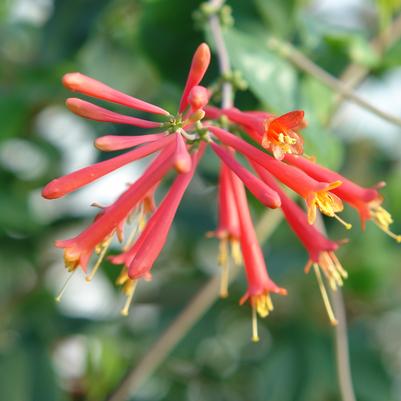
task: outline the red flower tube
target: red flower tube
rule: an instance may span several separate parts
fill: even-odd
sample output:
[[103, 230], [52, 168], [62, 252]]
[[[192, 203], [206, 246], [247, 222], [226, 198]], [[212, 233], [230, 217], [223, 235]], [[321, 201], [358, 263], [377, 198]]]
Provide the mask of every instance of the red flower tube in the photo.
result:
[[252, 174], [239, 163], [235, 159], [230, 153], [214, 143], [210, 144], [214, 151], [219, 157], [241, 180], [250, 191], [261, 203], [270, 208], [277, 208], [281, 206], [280, 198], [276, 192], [274, 191], [262, 181]]
[[[219, 246], [218, 263], [221, 268], [220, 297], [224, 298], [228, 296], [229, 273], [229, 262], [230, 256], [235, 265], [240, 265], [242, 261], [241, 251], [239, 243], [240, 233], [239, 218], [231, 181], [231, 172], [225, 163], [221, 163], [218, 191], [218, 214], [219, 218], [217, 231], [207, 233], [207, 237], [216, 237], [220, 241]], [[228, 249], [229, 244], [231, 249], [231, 256]]]
[[169, 115], [169, 112], [159, 107], [128, 95], [112, 88], [103, 83], [78, 72], [74, 72], [65, 74], [62, 80], [64, 86], [69, 90], [100, 99], [126, 106], [138, 110], [156, 114]]
[[155, 184], [159, 182], [172, 166], [170, 149], [165, 149], [151, 164], [142, 176], [123, 193], [111, 206], [107, 207], [104, 211], [90, 226], [77, 236], [68, 240], [56, 241], [56, 246], [60, 248], [64, 248], [64, 258], [66, 267], [70, 271], [74, 271], [79, 265], [86, 272], [88, 262], [93, 252], [97, 246], [103, 247], [103, 244], [107, 243], [110, 238], [121, 223], [144, 197]]
[[97, 149], [108, 152], [127, 149], [139, 145], [160, 140], [167, 135], [164, 133], [159, 134], [137, 135], [133, 136], [107, 135], [100, 137], [95, 140], [95, 145]]
[[253, 326], [253, 330], [252, 341], [259, 341], [257, 330], [257, 313], [262, 317], [266, 317], [273, 309], [270, 293], [285, 295], [288, 291], [277, 286], [270, 278], [267, 271], [262, 251], [258, 242], [249, 209], [244, 187], [239, 178], [232, 174], [231, 176], [235, 200], [239, 217], [241, 234], [240, 241], [245, 270], [248, 283], [248, 288], [245, 294], [240, 301], [241, 305], [249, 299], [252, 307]]
[[211, 56], [209, 47], [206, 43], [202, 43], [197, 49], [194, 54], [191, 65], [190, 69], [181, 99], [179, 109], [179, 113], [182, 113], [188, 105], [188, 96], [191, 91], [193, 87], [197, 86], [201, 81], [204, 76], [209, 65]]
[[273, 188], [279, 194], [282, 201], [281, 209], [288, 223], [308, 252], [309, 256], [308, 262], [305, 268], [307, 273], [313, 265], [317, 277], [323, 300], [325, 304], [331, 323], [336, 324], [337, 322], [334, 316], [327, 293], [320, 277], [320, 273], [318, 269], [320, 268], [327, 279], [332, 289], [336, 290], [337, 286], [343, 286], [343, 279], [347, 278], [347, 273], [334, 253], [338, 249], [339, 244], [330, 240], [313, 226], [309, 224], [305, 213], [294, 201], [289, 198], [276, 182], [272, 175], [261, 166], [254, 162], [251, 163], [255, 170], [264, 182]]
[[303, 157], [296, 157], [288, 154], [285, 159], [286, 162], [296, 166], [301, 169], [314, 178], [322, 180], [341, 180], [343, 184], [332, 191], [343, 200], [348, 203], [353, 207], [358, 210], [360, 217], [363, 230], [367, 220], [371, 220], [383, 231], [398, 242], [401, 242], [401, 235], [395, 235], [388, 227], [394, 222], [391, 216], [381, 205], [384, 199], [376, 189], [382, 187], [385, 183], [380, 183], [374, 188], [365, 188], [360, 186], [339, 174], [329, 169], [311, 161]]
[[312, 225], [316, 218], [316, 208], [318, 207], [323, 214], [334, 217], [348, 228], [352, 227], [339, 218], [336, 213], [343, 210], [343, 206], [340, 198], [329, 191], [341, 185], [341, 181], [337, 181], [329, 183], [317, 181], [299, 169], [277, 160], [241, 139], [222, 129], [208, 125], [209, 130], [221, 141], [225, 144], [232, 147], [241, 153], [260, 164], [283, 183], [305, 199], [308, 209], [308, 221]]
[[138, 118], [124, 115], [108, 110], [104, 108], [78, 98], [68, 98], [66, 101], [66, 105], [69, 110], [78, 115], [85, 118], [92, 120], [103, 122], [108, 122], [120, 124], [125, 124], [132, 125], [137, 127], [146, 128], [159, 128], [163, 124], [156, 122], [154, 122]]
[[42, 191], [42, 196], [48, 199], [54, 199], [59, 198], [84, 186], [113, 171], [133, 161], [143, 158], [161, 149], [173, 141], [173, 136], [167, 136], [158, 141], [147, 144], [128, 152], [105, 161], [99, 162], [66, 175], [55, 179], [46, 185]]

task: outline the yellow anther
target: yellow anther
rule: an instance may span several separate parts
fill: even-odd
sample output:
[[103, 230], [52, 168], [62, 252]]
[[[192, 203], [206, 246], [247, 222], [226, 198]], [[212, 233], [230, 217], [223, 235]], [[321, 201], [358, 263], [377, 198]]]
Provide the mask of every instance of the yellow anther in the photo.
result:
[[335, 213], [334, 212], [333, 217], [343, 225], [344, 225], [347, 230], [350, 230], [352, 228], [352, 224], [348, 223], [341, 218]]
[[137, 284], [137, 280], [135, 279], [128, 279], [128, 281], [124, 284], [123, 291], [126, 294], [127, 298], [123, 308], [121, 310], [121, 315], [126, 316], [128, 315], [130, 306], [134, 295]]
[[233, 261], [235, 265], [241, 265], [242, 261], [242, 254], [239, 241], [234, 239], [232, 239], [230, 240], [231, 248], [231, 256]]
[[335, 315], [331, 306], [329, 298], [324, 284], [320, 273], [319, 266], [316, 262], [313, 265], [318, 284], [324, 304], [331, 324], [334, 326], [338, 323], [335, 317]]
[[373, 220], [376, 225], [384, 232], [399, 243], [401, 243], [401, 235], [394, 234], [388, 227], [394, 222], [389, 212], [379, 205], [372, 203], [370, 206], [370, 213]]

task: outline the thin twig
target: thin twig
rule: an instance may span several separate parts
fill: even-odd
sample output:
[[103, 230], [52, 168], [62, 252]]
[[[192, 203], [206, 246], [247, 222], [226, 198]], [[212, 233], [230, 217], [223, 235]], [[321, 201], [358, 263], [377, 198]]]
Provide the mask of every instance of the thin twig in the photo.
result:
[[[379, 56], [381, 56], [401, 38], [401, 13], [393, 22], [388, 29], [384, 31], [371, 40], [370, 45], [374, 52]], [[366, 77], [369, 73], [369, 68], [360, 64], [350, 64], [341, 75], [339, 79], [350, 89], [357, 87]], [[334, 99], [333, 115], [338, 109], [343, 100], [343, 96], [339, 95]]]
[[[140, 386], [166, 358], [176, 345], [189, 331], [193, 326], [207, 311], [214, 303], [218, 299], [220, 278], [216, 276], [209, 280], [189, 302], [183, 310], [178, 316], [168, 327], [144, 355], [142, 359], [133, 366], [107, 399], [107, 401], [124, 401], [137, 390]], [[272, 211], [268, 211], [265, 215], [256, 228], [257, 233], [264, 233], [259, 235], [259, 239], [262, 243], [272, 234], [279, 223], [282, 219], [282, 214]], [[230, 281], [234, 280], [240, 271], [239, 267], [233, 267], [230, 271]]]
[[[351, 367], [349, 356], [346, 314], [345, 309], [343, 295], [341, 287], [339, 287], [334, 291], [329, 285], [329, 294], [333, 304], [334, 314], [337, 321], [337, 325], [334, 328], [336, 352], [336, 359], [337, 377], [342, 401], [356, 401], [352, 380]], [[321, 214], [318, 214], [316, 221], [316, 226], [322, 233], [326, 235], [326, 228]]]
[[[220, 73], [223, 77], [227, 76], [231, 71], [230, 62], [228, 52], [223, 39], [222, 30], [217, 13], [214, 13], [209, 20], [209, 24], [212, 35], [214, 39], [216, 48], [216, 52], [218, 56], [219, 67]], [[222, 108], [231, 108], [233, 105], [233, 88], [231, 82], [224, 82], [222, 86]], [[225, 1], [223, 0], [212, 0], [208, 3], [213, 9], [218, 10], [221, 8]]]
[[311, 60], [289, 43], [281, 41], [275, 38], [270, 38], [267, 42], [267, 46], [278, 53], [283, 57], [287, 59], [299, 68], [311, 75], [347, 99], [387, 121], [396, 125], [401, 126], [401, 118], [386, 112], [380, 109], [357, 94], [348, 85], [331, 75]]

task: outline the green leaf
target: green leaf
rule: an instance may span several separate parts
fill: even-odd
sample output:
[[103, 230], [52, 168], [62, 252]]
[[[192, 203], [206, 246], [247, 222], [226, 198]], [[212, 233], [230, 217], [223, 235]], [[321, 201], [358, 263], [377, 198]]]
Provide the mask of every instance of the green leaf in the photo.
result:
[[294, 108], [296, 95], [297, 76], [293, 67], [287, 62], [278, 57], [276, 54], [268, 50], [262, 40], [255, 40], [254, 35], [250, 36], [235, 30], [230, 30], [224, 34], [229, 54], [234, 68], [239, 70], [248, 83], [250, 89], [260, 101], [269, 106], [275, 112], [281, 114]]

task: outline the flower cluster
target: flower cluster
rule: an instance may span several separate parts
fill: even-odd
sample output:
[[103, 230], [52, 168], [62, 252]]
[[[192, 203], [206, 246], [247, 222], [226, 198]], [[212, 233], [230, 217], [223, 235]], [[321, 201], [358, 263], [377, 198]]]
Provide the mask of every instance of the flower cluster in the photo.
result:
[[[303, 111], [295, 110], [279, 116], [259, 111], [242, 111], [235, 108], [221, 109], [208, 104], [213, 93], [200, 84], [210, 63], [210, 50], [206, 44], [200, 44], [194, 55], [177, 113], [173, 114], [157, 106], [135, 98], [79, 73], [68, 73], [63, 78], [63, 84], [67, 89], [95, 98], [125, 106], [158, 117], [153, 121], [120, 114], [77, 98], [67, 98], [66, 105], [75, 114], [91, 120], [136, 126], [148, 131], [142, 135], [128, 136], [107, 135], [96, 139], [95, 146], [102, 151], [126, 150], [126, 152], [51, 181], [43, 190], [42, 195], [47, 199], [59, 198], [84, 186], [127, 164], [153, 154], [153, 159], [141, 177], [133, 183], [109, 206], [98, 206], [100, 210], [92, 224], [74, 238], [56, 241], [56, 246], [63, 249], [66, 268], [73, 273], [79, 266], [87, 275], [87, 280], [91, 280], [105, 256], [114, 236], [122, 243], [121, 252], [109, 258], [113, 264], [123, 266], [117, 280], [127, 298], [121, 314], [127, 315], [138, 279], [150, 280], [153, 266], [164, 245], [181, 200], [207, 147], [211, 148], [221, 162], [218, 186], [218, 228], [207, 235], [220, 239], [218, 263], [222, 268], [220, 294], [227, 297], [229, 263], [243, 264], [249, 287], [239, 303], [250, 302], [253, 319], [253, 340], [258, 341], [257, 316], [266, 317], [273, 309], [271, 294], [286, 295], [286, 290], [274, 283], [267, 271], [264, 256], [256, 235], [247, 199], [246, 188], [266, 207], [280, 210], [310, 256], [304, 271], [314, 270], [331, 323], [336, 323], [326, 290], [326, 282], [334, 290], [342, 284], [347, 274], [335, 254], [340, 244], [329, 239], [314, 226], [318, 211], [341, 222], [348, 230], [352, 227], [339, 216], [345, 202], [358, 210], [363, 228], [368, 220], [375, 222], [381, 229], [399, 242], [401, 237], [390, 232], [391, 216], [381, 205], [383, 200], [378, 191], [383, 184], [370, 188], [365, 188], [303, 156], [303, 141], [300, 131], [307, 126]], [[173, 170], [176, 178], [158, 206], [154, 203], [154, 195], [163, 179]], [[304, 199], [306, 212], [282, 190], [283, 184]], [[249, 137], [247, 141], [229, 131], [232, 126]], [[133, 222], [134, 227], [128, 238], [124, 238], [124, 230]], [[90, 272], [87, 267], [94, 254], [99, 255]], [[247, 164], [248, 168], [238, 161], [238, 156]]]

